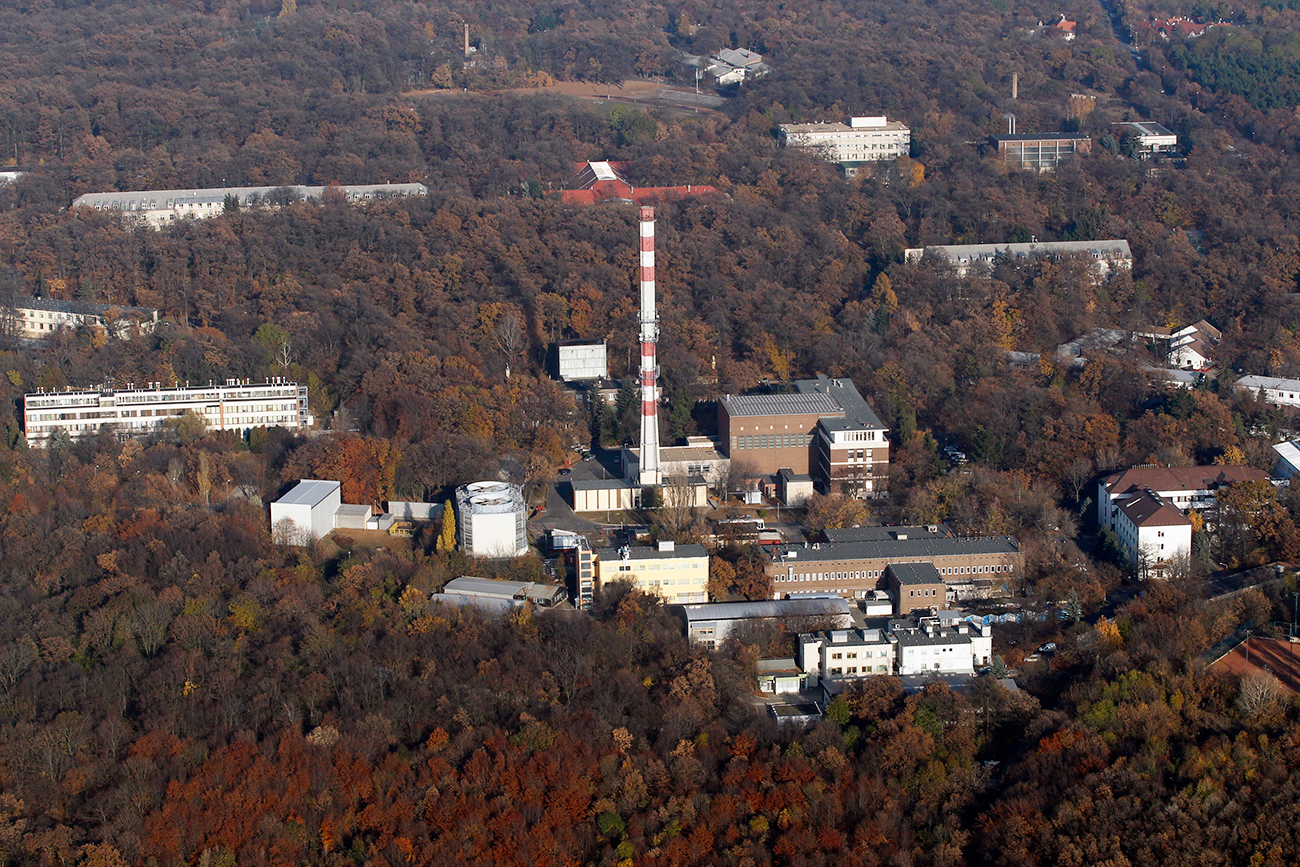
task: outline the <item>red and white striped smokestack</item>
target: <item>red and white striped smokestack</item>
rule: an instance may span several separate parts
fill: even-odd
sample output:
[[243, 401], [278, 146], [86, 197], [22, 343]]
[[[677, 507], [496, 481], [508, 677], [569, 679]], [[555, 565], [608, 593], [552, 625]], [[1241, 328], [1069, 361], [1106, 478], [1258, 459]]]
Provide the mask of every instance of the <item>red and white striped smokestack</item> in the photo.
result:
[[654, 209], [650, 207], [641, 207], [639, 219], [640, 253], [640, 338], [641, 346], [640, 381], [642, 402], [639, 481], [642, 486], [662, 484], [659, 449], [659, 428], [657, 416], [658, 393], [657, 382], [658, 371], [656, 356], [658, 329], [655, 294]]

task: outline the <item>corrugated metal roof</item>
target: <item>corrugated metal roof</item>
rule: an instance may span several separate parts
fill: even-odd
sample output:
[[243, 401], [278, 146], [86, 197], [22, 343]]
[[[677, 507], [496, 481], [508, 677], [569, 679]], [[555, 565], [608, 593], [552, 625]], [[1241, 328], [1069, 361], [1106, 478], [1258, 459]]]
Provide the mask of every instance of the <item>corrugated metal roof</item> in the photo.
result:
[[755, 601], [689, 604], [682, 606], [688, 622], [759, 618], [835, 616], [850, 617], [848, 600], [838, 599], [765, 600]]
[[795, 394], [724, 395], [721, 399], [730, 417], [777, 415], [818, 415], [837, 414], [842, 412], [842, 407], [827, 394]]
[[304, 479], [276, 502], [280, 504], [305, 505], [314, 506], [322, 502], [334, 491], [341, 487], [341, 483], [337, 481]]
[[[969, 555], [1016, 553], [1019, 549], [1013, 537], [995, 537], [972, 539], [930, 537], [926, 538], [861, 542], [821, 543], [817, 546], [781, 548], [775, 557], [780, 562], [796, 565], [802, 562], [819, 562], [849, 560], [862, 560]], [[787, 559], [781, 559], [786, 552], [794, 554]]]

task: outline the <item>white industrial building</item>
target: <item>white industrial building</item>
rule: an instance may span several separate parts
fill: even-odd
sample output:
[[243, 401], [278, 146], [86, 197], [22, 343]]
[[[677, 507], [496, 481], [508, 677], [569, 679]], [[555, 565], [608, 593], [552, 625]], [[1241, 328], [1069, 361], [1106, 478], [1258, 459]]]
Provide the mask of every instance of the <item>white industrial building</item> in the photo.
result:
[[1293, 440], [1283, 442], [1272, 446], [1277, 456], [1274, 471], [1274, 477], [1278, 479], [1289, 480], [1300, 474], [1300, 441]]
[[463, 576], [451, 580], [432, 598], [436, 601], [464, 607], [474, 607], [493, 612], [500, 612], [529, 605], [538, 608], [549, 608], [556, 607], [568, 601], [567, 590], [562, 586], [531, 582]]
[[47, 338], [62, 330], [71, 330], [84, 326], [99, 327], [115, 338], [126, 339], [136, 332], [148, 334], [154, 330], [159, 320], [159, 311], [155, 309], [97, 303], [39, 298], [22, 297], [15, 299], [11, 305], [0, 308], [0, 314], [6, 314], [11, 319], [13, 332], [16, 336], [32, 339]]
[[964, 276], [973, 266], [991, 267], [997, 258], [1022, 259], [1038, 256], [1056, 257], [1071, 255], [1093, 260], [1093, 267], [1100, 277], [1117, 268], [1132, 269], [1132, 253], [1127, 240], [1113, 240], [1044, 242], [933, 246], [905, 249], [905, 260], [914, 264], [927, 255], [945, 258], [954, 267], [958, 276]]
[[204, 420], [209, 430], [247, 430], [259, 427], [283, 427], [303, 431], [314, 422], [308, 411], [308, 388], [275, 377], [263, 383], [231, 379], [220, 385], [163, 387], [162, 383], [152, 383], [144, 388], [73, 390], [31, 393], [24, 396], [24, 430], [29, 446], [45, 446], [56, 431], [64, 431], [73, 439], [95, 436], [102, 430], [110, 430], [122, 436], [139, 436], [161, 431], [165, 421], [193, 412]]
[[597, 380], [608, 378], [607, 359], [607, 349], [605, 341], [588, 341], [574, 340], [557, 343], [558, 378], [563, 382]]
[[392, 184], [312, 186], [304, 185], [260, 186], [89, 193], [75, 199], [71, 206], [120, 211], [138, 216], [148, 225], [158, 228], [182, 218], [204, 219], [224, 213], [228, 199], [245, 210], [260, 207], [277, 207], [297, 201], [323, 198], [328, 190], [336, 190], [347, 202], [360, 203], [427, 195], [428, 187], [417, 183]]
[[886, 116], [855, 116], [845, 122], [781, 124], [779, 130], [779, 141], [782, 146], [818, 149], [829, 161], [840, 164], [850, 176], [860, 164], [879, 161], [894, 160], [910, 152], [910, 129], [901, 123], [887, 120]]
[[337, 481], [304, 479], [281, 498], [271, 503], [270, 514], [272, 533], [280, 541], [290, 544], [305, 544], [314, 539], [323, 538], [335, 529], [335, 516], [341, 507], [341, 483]]
[[459, 547], [465, 552], [474, 556], [493, 558], [509, 558], [523, 555], [528, 551], [525, 504], [521, 488], [517, 485], [499, 481], [480, 481], [461, 486], [456, 492], [457, 531]]
[[1145, 159], [1157, 154], [1173, 153], [1177, 150], [1178, 142], [1177, 135], [1160, 124], [1146, 121], [1140, 122], [1126, 122], [1114, 124], [1115, 132], [1122, 136], [1132, 136], [1136, 141], [1136, 155], [1140, 158]]

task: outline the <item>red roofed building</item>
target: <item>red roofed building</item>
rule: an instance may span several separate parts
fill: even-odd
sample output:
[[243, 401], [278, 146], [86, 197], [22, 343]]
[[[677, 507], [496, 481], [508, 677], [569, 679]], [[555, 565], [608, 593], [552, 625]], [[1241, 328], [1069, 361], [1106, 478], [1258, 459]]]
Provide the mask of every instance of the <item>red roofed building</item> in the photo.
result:
[[1167, 42], [1174, 37], [1186, 39], [1193, 39], [1201, 36], [1209, 29], [1215, 26], [1222, 26], [1222, 22], [1208, 23], [1202, 23], [1181, 17], [1176, 17], [1165, 19], [1153, 19], [1152, 21], [1139, 23], [1136, 28], [1140, 34], [1150, 39], [1158, 35]]
[[1203, 466], [1199, 467], [1140, 467], [1102, 477], [1098, 487], [1098, 520], [1100, 525], [1116, 534], [1133, 564], [1144, 574], [1163, 573], [1184, 560], [1191, 550], [1191, 523], [1186, 516], [1189, 511], [1210, 508], [1215, 504], [1215, 492], [1224, 486], [1246, 481], [1267, 481], [1268, 474], [1248, 466]]
[[631, 202], [640, 205], [651, 205], [695, 196], [722, 195], [714, 186], [696, 185], [668, 187], [633, 187], [621, 170], [628, 164], [623, 162], [599, 161], [577, 164], [575, 182], [577, 188], [547, 193], [547, 197], [558, 198], [569, 204], [590, 205], [605, 201]]
[[1069, 20], [1061, 13], [1060, 20], [1052, 26], [1062, 33], [1066, 41], [1074, 41], [1076, 34], [1077, 22]]

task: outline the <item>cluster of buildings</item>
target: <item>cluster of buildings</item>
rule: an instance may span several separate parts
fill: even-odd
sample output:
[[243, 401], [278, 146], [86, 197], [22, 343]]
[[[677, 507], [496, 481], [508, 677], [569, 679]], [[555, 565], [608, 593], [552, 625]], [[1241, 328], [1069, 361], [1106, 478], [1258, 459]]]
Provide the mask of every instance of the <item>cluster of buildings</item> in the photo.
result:
[[899, 121], [890, 121], [884, 116], [853, 116], [844, 121], [786, 124], [780, 125], [778, 133], [779, 143], [783, 146], [815, 149], [828, 160], [841, 166], [850, 178], [866, 164], [897, 159], [910, 153], [911, 131]]
[[848, 598], [865, 600], [881, 589], [889, 593], [897, 614], [908, 614], [912, 608], [942, 607], [951, 601], [1000, 595], [1008, 591], [1023, 574], [1026, 557], [1013, 537], [958, 538], [944, 525], [925, 526], [853, 528], [826, 532], [831, 541], [779, 547], [770, 553], [767, 568], [776, 595], [807, 593], [832, 593]]
[[828, 681], [843, 681], [883, 675], [901, 676], [928, 675], [971, 675], [992, 661], [992, 627], [969, 622], [960, 612], [937, 611], [927, 616], [889, 619], [881, 626], [831, 630], [799, 635], [797, 642], [798, 663], [810, 687]]
[[149, 384], [139, 388], [129, 384], [124, 390], [105, 387], [85, 390], [39, 391], [24, 396], [23, 420], [28, 445], [43, 448], [58, 431], [65, 432], [72, 440], [93, 437], [106, 430], [121, 436], [142, 436], [161, 431], [166, 423], [191, 411], [203, 420], [208, 430], [244, 432], [257, 427], [282, 427], [303, 431], [314, 423], [308, 407], [308, 388], [277, 377], [261, 383], [229, 378], [223, 386], [211, 383], [204, 386]]
[[71, 206], [124, 212], [140, 218], [148, 226], [160, 228], [182, 218], [204, 219], [224, 213], [228, 202], [243, 208], [282, 206], [297, 201], [323, 198], [327, 191], [335, 191], [349, 202], [358, 204], [428, 194], [428, 187], [417, 183], [318, 186], [314, 185], [258, 186], [87, 193], [74, 200]]
[[1153, 342], [1165, 353], [1168, 365], [1172, 368], [1199, 371], [1206, 371], [1212, 367], [1213, 350], [1219, 343], [1222, 337], [1221, 331], [1203, 319], [1193, 324], [1179, 328], [1152, 326], [1134, 332], [1134, 336], [1143, 337]]
[[728, 49], [720, 50], [708, 58], [686, 55], [684, 59], [687, 65], [697, 69], [697, 80], [700, 75], [709, 75], [717, 86], [739, 85], [766, 75], [771, 71], [771, 67], [765, 63], [762, 54], [743, 48]]
[[1217, 491], [1225, 486], [1245, 481], [1268, 481], [1269, 474], [1247, 466], [1202, 466], [1198, 467], [1138, 467], [1104, 477], [1098, 482], [1097, 515], [1099, 526], [1114, 533], [1125, 555], [1143, 577], [1155, 577], [1185, 569], [1190, 561], [1193, 525], [1188, 516], [1190, 512], [1207, 510], [1215, 505]]

